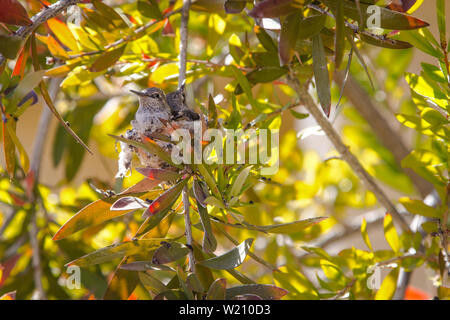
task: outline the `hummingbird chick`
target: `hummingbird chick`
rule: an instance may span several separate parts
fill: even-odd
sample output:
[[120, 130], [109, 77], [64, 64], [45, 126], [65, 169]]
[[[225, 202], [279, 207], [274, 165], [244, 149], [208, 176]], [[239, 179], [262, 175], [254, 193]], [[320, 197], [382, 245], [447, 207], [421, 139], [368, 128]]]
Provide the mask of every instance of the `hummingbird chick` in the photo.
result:
[[[171, 114], [170, 108], [167, 103], [165, 94], [161, 89], [153, 87], [141, 91], [129, 90], [139, 96], [139, 107], [135, 116], [135, 120], [130, 121], [133, 129], [127, 131], [125, 138], [137, 141], [142, 141], [147, 138], [154, 139], [153, 135], [156, 134], [170, 136], [173, 129], [170, 124]], [[121, 150], [119, 157], [119, 170], [117, 176], [124, 176], [131, 166], [133, 153], [137, 154], [140, 160], [141, 164], [153, 168], [166, 168], [170, 166], [157, 156], [139, 148], [136, 148], [125, 143], [120, 142]], [[156, 140], [159, 146], [170, 153], [172, 149], [173, 144]]]
[[186, 103], [186, 99], [184, 89], [184, 83], [178, 90], [168, 93], [166, 97], [169, 106], [171, 111], [172, 119], [178, 127], [190, 130], [194, 129], [193, 128], [193, 122], [200, 120], [200, 116], [195, 112], [188, 107]]

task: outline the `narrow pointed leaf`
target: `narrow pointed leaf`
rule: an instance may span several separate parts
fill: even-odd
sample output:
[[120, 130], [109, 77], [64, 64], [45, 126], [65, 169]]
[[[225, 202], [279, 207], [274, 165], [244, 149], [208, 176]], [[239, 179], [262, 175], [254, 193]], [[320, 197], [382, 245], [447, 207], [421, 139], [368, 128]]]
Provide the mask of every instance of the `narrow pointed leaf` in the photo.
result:
[[243, 263], [248, 253], [253, 242], [253, 239], [249, 238], [236, 247], [222, 255], [199, 262], [202, 266], [205, 266], [211, 269], [222, 270], [234, 269]]
[[0, 0], [0, 8], [1, 6], [0, 15], [0, 22], [3, 23], [20, 26], [29, 26], [33, 24], [28, 15], [25, 8], [21, 5], [19, 1], [15, 0]]
[[226, 279], [222, 278], [218, 278], [220, 279], [217, 279], [213, 282], [208, 290], [206, 298], [206, 300], [225, 300], [226, 296], [226, 283], [227, 285]]
[[160, 169], [156, 169], [148, 167], [144, 168], [136, 168], [136, 171], [143, 175], [149, 179], [153, 180], [166, 181], [174, 181], [179, 179], [183, 176], [182, 175], [176, 172], [168, 170]]
[[367, 223], [365, 219], [363, 218], [361, 225], [361, 233], [364, 241], [368, 248], [372, 251], [374, 251], [373, 250], [367, 231]]
[[118, 258], [122, 258], [125, 256], [129, 256], [144, 252], [149, 250], [158, 248], [161, 242], [167, 239], [153, 239], [151, 240], [139, 240], [129, 241], [121, 243], [111, 245], [85, 255], [73, 261], [69, 262], [66, 266], [72, 265], [76, 265], [82, 267], [103, 263]]
[[72, 33], [66, 24], [56, 18], [52, 18], [47, 21], [47, 24], [49, 28], [62, 44], [69, 48], [70, 50], [74, 51], [78, 51], [78, 45]]
[[327, 61], [322, 39], [320, 35], [317, 35], [312, 38], [312, 45], [313, 49], [312, 53], [313, 57], [313, 65], [314, 73], [319, 101], [325, 114], [329, 117], [330, 113], [331, 105], [331, 94], [330, 89], [329, 76], [327, 66]]
[[401, 246], [400, 244], [400, 240], [397, 232], [393, 223], [393, 220], [391, 214], [387, 213], [385, 216], [384, 223], [384, 231], [385, 237], [389, 245], [392, 249], [396, 253], [400, 251]]
[[104, 53], [100, 55], [96, 61], [94, 62], [90, 68], [91, 73], [92, 72], [99, 72], [104, 70], [112, 66], [117, 62], [124, 52], [125, 46], [121, 46], [112, 50], [104, 52]]
[[148, 208], [149, 204], [149, 203], [136, 197], [124, 197], [119, 199], [111, 205], [110, 209], [111, 211], [130, 210], [135, 210], [144, 208]]
[[181, 192], [188, 179], [185, 179], [172, 187], [166, 191], [151, 203], [151, 204], [144, 213], [143, 216], [146, 217], [153, 216], [157, 214], [162, 211], [168, 211], [177, 199]]
[[288, 291], [273, 285], [263, 284], [250, 284], [246, 285], [238, 286], [231, 288], [226, 289], [226, 300], [231, 299], [239, 295], [250, 294], [256, 295], [260, 297], [264, 300], [279, 300], [288, 293]]
[[166, 242], [162, 242], [161, 246], [154, 252], [152, 259], [152, 264], [164, 264], [175, 261], [186, 256], [190, 251], [190, 250], [187, 246], [177, 242], [171, 242], [173, 243]]
[[217, 242], [212, 231], [212, 228], [208, 213], [207, 214], [207, 209], [200, 205], [198, 199], [197, 201], [197, 206], [200, 218], [204, 233], [202, 246], [204, 251], [207, 253], [211, 253], [215, 251], [217, 247]]
[[294, 10], [296, 5], [293, 0], [264, 0], [255, 4], [253, 9], [249, 13], [250, 16], [256, 18], [269, 18], [278, 17], [290, 14]]
[[145, 271], [149, 270], [160, 271], [175, 271], [175, 269], [171, 268], [171, 267], [160, 264], [155, 264], [149, 261], [137, 261], [133, 262], [121, 265], [120, 268], [125, 270], [132, 271]]
[[282, 234], [289, 234], [299, 232], [316, 224], [328, 218], [326, 217], [315, 217], [317, 218], [312, 218], [296, 221], [294, 222], [275, 225], [263, 226], [258, 226], [260, 229], [269, 233]]

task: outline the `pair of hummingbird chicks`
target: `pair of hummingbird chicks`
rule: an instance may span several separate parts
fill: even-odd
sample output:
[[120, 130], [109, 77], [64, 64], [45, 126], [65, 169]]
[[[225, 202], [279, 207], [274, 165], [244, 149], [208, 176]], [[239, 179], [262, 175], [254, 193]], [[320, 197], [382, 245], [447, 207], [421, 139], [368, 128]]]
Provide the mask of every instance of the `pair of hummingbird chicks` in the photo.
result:
[[[131, 121], [132, 129], [127, 131], [124, 135], [124, 137], [131, 140], [140, 141], [146, 137], [153, 139], [159, 135], [170, 137], [172, 132], [177, 129], [183, 129], [192, 130], [194, 122], [201, 120], [201, 116], [187, 106], [183, 84], [178, 90], [171, 92], [166, 95], [161, 89], [154, 87], [148, 88], [141, 91], [129, 90], [139, 96], [139, 107], [135, 115], [135, 119]], [[157, 157], [142, 150], [120, 141], [121, 151], [119, 156], [117, 177], [124, 177], [131, 168], [133, 153], [137, 154], [142, 165], [153, 168], [167, 168], [169, 165]], [[172, 150], [173, 145], [171, 143], [157, 140], [158, 145], [168, 152]]]

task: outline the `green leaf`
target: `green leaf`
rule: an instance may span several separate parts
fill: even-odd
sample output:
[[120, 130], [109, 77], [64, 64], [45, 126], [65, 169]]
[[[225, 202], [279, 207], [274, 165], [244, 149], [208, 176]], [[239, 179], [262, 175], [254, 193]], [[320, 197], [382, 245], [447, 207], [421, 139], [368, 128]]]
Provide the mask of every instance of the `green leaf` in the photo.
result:
[[2, 54], [5, 58], [10, 59], [15, 59], [18, 53], [22, 46], [23, 40], [22, 38], [17, 36], [11, 35], [0, 35], [0, 54]]
[[264, 48], [269, 52], [276, 52], [278, 51], [277, 46], [270, 35], [261, 27], [256, 25], [255, 24], [254, 31], [259, 41]]
[[289, 223], [280, 224], [265, 226], [259, 226], [257, 227], [269, 233], [282, 234], [289, 234], [299, 232], [316, 224], [328, 218], [326, 217], [317, 217], [313, 218], [310, 218]]
[[[395, 30], [405, 30], [421, 28], [429, 26], [429, 24], [421, 20], [400, 12], [392, 10], [379, 6], [380, 14], [380, 28]], [[360, 3], [361, 13], [358, 9], [356, 3], [346, 0], [341, 0], [344, 4], [344, 15], [356, 21], [360, 21], [361, 15], [365, 24], [364, 27], [367, 28], [367, 22], [370, 21], [371, 14], [368, 8], [371, 5], [362, 2]], [[332, 0], [322, 0], [326, 5], [335, 10], [337, 9], [338, 1]]]
[[249, 238], [251, 239], [247, 239], [236, 247], [227, 252], [222, 255], [212, 258], [205, 260], [199, 262], [200, 265], [207, 267], [211, 269], [222, 270], [234, 269], [243, 263], [248, 253], [253, 242], [253, 239]]
[[281, 65], [287, 65], [291, 60], [294, 54], [294, 50], [297, 38], [298, 32], [300, 28], [300, 22], [302, 19], [302, 14], [299, 10], [287, 16], [283, 22], [281, 28], [278, 45], [279, 56]]
[[367, 223], [365, 219], [363, 217], [361, 225], [361, 233], [364, 241], [368, 248], [369, 248], [372, 252], [373, 250], [367, 231]]
[[252, 168], [252, 166], [249, 166], [243, 169], [242, 169], [238, 176], [233, 184], [229, 194], [230, 198], [240, 195], [242, 188], [246, 181], [249, 175]]
[[144, 217], [153, 216], [157, 215], [160, 211], [168, 211], [173, 205], [180, 195], [182, 190], [186, 183], [187, 183], [188, 179], [185, 179], [173, 186], [162, 194], [156, 199], [155, 199], [143, 214]]
[[380, 288], [377, 292], [375, 298], [375, 300], [391, 300], [394, 296], [396, 290], [397, 284], [398, 273], [398, 269], [394, 269], [386, 276], [382, 283]]
[[446, 15], [445, 0], [436, 0], [437, 12], [438, 22], [438, 26], [440, 37], [440, 41], [443, 46], [446, 42]]
[[317, 90], [319, 101], [327, 117], [329, 117], [331, 108], [331, 97], [329, 77], [327, 66], [327, 61], [323, 44], [322, 39], [320, 35], [317, 35], [312, 38], [312, 46], [313, 64], [314, 74]]
[[291, 113], [295, 118], [300, 120], [305, 119], [309, 117], [309, 114], [303, 113], [298, 112], [293, 110], [290, 110]]
[[123, 215], [131, 211], [132, 210], [114, 211], [110, 211], [111, 205], [118, 200], [121, 196], [113, 196], [113, 197], [101, 199], [93, 202], [86, 206], [69, 219], [55, 234], [52, 239], [55, 240], [61, 240], [83, 229], [99, 225], [104, 222]]
[[140, 13], [145, 17], [158, 20], [162, 20], [163, 16], [155, 0], [149, 0], [147, 1], [138, 1], [137, 4], [137, 8]]
[[207, 253], [211, 253], [215, 251], [217, 247], [217, 242], [214, 236], [212, 229], [211, 224], [208, 213], [206, 208], [205, 208], [200, 204], [198, 200], [197, 201], [197, 207], [204, 233], [202, 246], [204, 251]]
[[156, 294], [158, 294], [162, 292], [166, 292], [168, 289], [161, 281], [154, 277], [150, 274], [143, 272], [139, 272], [139, 278], [144, 287]]
[[225, 10], [226, 13], [231, 14], [235, 14], [239, 13], [245, 8], [247, 1], [248, 0], [225, 0], [224, 6]]
[[233, 299], [235, 296], [247, 294], [251, 294], [256, 295], [260, 297], [264, 300], [279, 300], [288, 293], [288, 291], [273, 285], [265, 284], [248, 284], [246, 285], [238, 286], [231, 288], [226, 289], [226, 300]]
[[118, 266], [122, 269], [132, 271], [145, 271], [149, 270], [160, 271], [171, 271], [175, 272], [175, 269], [171, 268], [171, 267], [160, 264], [155, 264], [149, 261], [134, 261], [136, 262], [132, 262]]
[[171, 242], [173, 243], [166, 242], [162, 242], [160, 247], [154, 252], [152, 259], [152, 264], [164, 264], [175, 261], [181, 258], [186, 256], [190, 251], [190, 250], [187, 246], [177, 242]]
[[111, 21], [115, 26], [117, 28], [121, 29], [128, 28], [127, 24], [119, 14], [112, 8], [108, 6], [102, 2], [98, 0], [92, 0], [92, 2], [94, 6], [103, 16], [108, 17], [109, 21]]
[[412, 214], [424, 216], [430, 218], [434, 218], [438, 219], [442, 218], [441, 215], [438, 210], [425, 204], [423, 201], [419, 200], [415, 200], [405, 197], [404, 198], [400, 198], [399, 201], [405, 208], [408, 212]]
[[149, 250], [159, 248], [161, 241], [167, 241], [167, 239], [161, 238], [159, 239], [143, 240], [139, 240], [129, 241], [108, 246], [85, 255], [81, 257], [66, 264], [66, 266], [72, 265], [76, 265], [82, 267], [103, 263], [117, 258], [121, 258], [125, 256], [129, 256], [144, 252]]
[[339, 0], [335, 14], [336, 18], [336, 23], [335, 46], [335, 64], [337, 69], [339, 69], [343, 59], [345, 47], [345, 30], [344, 7], [344, 2]]
[[392, 250], [397, 253], [401, 250], [401, 245], [398, 234], [393, 223], [393, 220], [391, 214], [387, 213], [386, 214], [384, 220], [384, 231], [385, 237], [389, 245], [392, 249]]
[[296, 39], [299, 40], [309, 39], [318, 34], [322, 31], [325, 26], [327, 18], [327, 14], [321, 14], [319, 15], [315, 15], [304, 18], [300, 20], [299, 27], [297, 31], [297, 35]]
[[119, 59], [122, 55], [124, 51], [126, 46], [124, 45], [119, 47], [118, 47], [109, 51], [107, 51], [100, 55], [96, 61], [94, 62], [90, 68], [91, 73], [92, 72], [99, 72], [104, 70], [114, 65]]
[[222, 278], [218, 278], [220, 279], [217, 279], [213, 282], [208, 290], [206, 298], [206, 300], [225, 300], [226, 296], [226, 286], [227, 284], [226, 279]]
[[13, 93], [10, 99], [10, 103], [14, 105], [17, 105], [23, 97], [36, 87], [40, 83], [42, 79], [45, 74], [45, 70], [38, 70], [40, 71], [31, 72], [26, 75], [23, 80], [19, 82], [18, 86], [15, 88]]

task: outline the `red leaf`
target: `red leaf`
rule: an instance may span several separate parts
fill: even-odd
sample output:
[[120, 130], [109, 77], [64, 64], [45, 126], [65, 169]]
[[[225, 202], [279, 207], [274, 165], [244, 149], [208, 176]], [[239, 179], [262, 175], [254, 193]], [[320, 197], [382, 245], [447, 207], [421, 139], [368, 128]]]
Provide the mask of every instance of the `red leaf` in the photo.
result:
[[175, 33], [171, 24], [168, 18], [165, 19], [165, 24], [162, 33], [162, 35], [166, 36], [170, 36], [171, 37], [175, 36]]
[[270, 18], [283, 16], [291, 13], [295, 7], [294, 0], [265, 0], [257, 3], [254, 7], [249, 13], [249, 15], [255, 18]]
[[32, 21], [29, 18], [25, 8], [16, 0], [0, 0], [0, 8], [3, 8], [0, 12], [0, 22], [13, 25], [27, 26], [32, 25]]
[[17, 60], [13, 71], [12, 76], [19, 75], [21, 79], [23, 79], [24, 73], [25, 68], [28, 55], [28, 50], [24, 47], [22, 47], [19, 56]]

